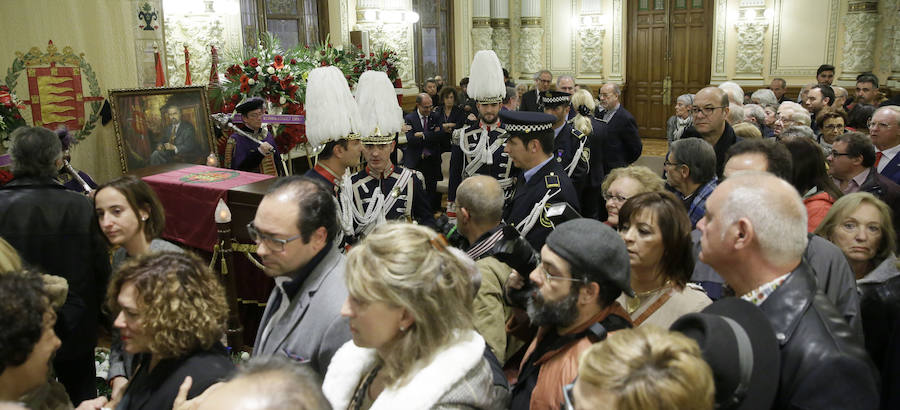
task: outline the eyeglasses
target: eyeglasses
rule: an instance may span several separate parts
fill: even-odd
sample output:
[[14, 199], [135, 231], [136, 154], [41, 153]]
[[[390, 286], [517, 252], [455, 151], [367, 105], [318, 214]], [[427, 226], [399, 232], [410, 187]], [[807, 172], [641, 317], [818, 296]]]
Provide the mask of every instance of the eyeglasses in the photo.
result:
[[564, 386], [563, 388], [565, 403], [565, 410], [574, 410], [575, 408], [574, 406], [575, 402], [573, 390], [574, 390], [574, 382]]
[[550, 274], [545, 268], [543, 264], [539, 264], [539, 268], [542, 273], [546, 278], [546, 280], [550, 281], [555, 280], [562, 280], [574, 282], [585, 282], [585, 279], [581, 278], [568, 278], [560, 276], [555, 276]]
[[620, 203], [622, 203], [626, 202], [629, 198], [629, 197], [622, 196], [621, 194], [615, 194], [615, 195], [608, 192], [604, 192], [602, 195], [603, 199], [608, 202], [613, 201]]
[[250, 239], [258, 245], [262, 243], [269, 249], [274, 252], [283, 252], [286, 244], [297, 239], [301, 238], [302, 234], [298, 234], [290, 238], [284, 239], [275, 238], [267, 234], [262, 233], [261, 234], [252, 222], [247, 224], [247, 231], [250, 237]]
[[[860, 224], [854, 221], [847, 221], [840, 225], [841, 229], [851, 234], [857, 234], [860, 229]], [[868, 235], [879, 236], [882, 234], [882, 229], [880, 225], [874, 224], [870, 224], [865, 226], [865, 231]]]
[[663, 163], [664, 167], [673, 166], [677, 167], [678, 166], [683, 164], [669, 162], [667, 158]]
[[851, 154], [849, 153], [842, 153], [832, 150], [830, 154], [830, 156], [834, 157], [845, 156], [851, 156]]
[[894, 125], [882, 122], [875, 122], [870, 120], [867, 123], [869, 129], [875, 128], [876, 126], [879, 128], [889, 128], [893, 126]]
[[711, 115], [715, 112], [716, 109], [725, 108], [728, 106], [719, 106], [717, 107], [691, 107], [689, 110], [692, 115], [696, 115], [701, 112], [707, 117]]

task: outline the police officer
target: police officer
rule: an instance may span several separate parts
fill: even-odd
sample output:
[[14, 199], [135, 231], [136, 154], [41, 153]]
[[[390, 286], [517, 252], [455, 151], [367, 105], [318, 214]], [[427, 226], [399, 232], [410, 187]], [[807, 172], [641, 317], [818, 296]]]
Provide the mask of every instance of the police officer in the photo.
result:
[[505, 150], [515, 165], [523, 171], [517, 179], [512, 197], [505, 207], [503, 220], [509, 224], [514, 225], [535, 249], [541, 249], [547, 236], [553, 230], [553, 224], [544, 211], [552, 203], [567, 203], [576, 210], [580, 209], [576, 191], [561, 162], [557, 161], [554, 154], [553, 123], [557, 120], [554, 116], [542, 113], [515, 111], [505, 111], [500, 113], [501, 122], [508, 134]]
[[567, 175], [571, 178], [577, 192], [581, 192], [581, 189], [587, 182], [589, 168], [590, 148], [589, 138], [582, 132], [574, 127], [572, 121], [568, 119], [570, 108], [571, 95], [565, 92], [557, 91], [547, 91], [541, 94], [541, 99], [544, 105], [544, 112], [555, 117], [553, 125], [554, 137], [553, 154], [556, 161], [564, 167]]

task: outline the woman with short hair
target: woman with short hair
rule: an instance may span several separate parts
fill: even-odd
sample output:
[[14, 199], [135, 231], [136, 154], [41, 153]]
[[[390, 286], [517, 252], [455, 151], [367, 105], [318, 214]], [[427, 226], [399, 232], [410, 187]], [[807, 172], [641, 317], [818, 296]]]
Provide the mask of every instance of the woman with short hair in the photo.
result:
[[621, 295], [617, 301], [626, 308], [635, 327], [650, 324], [667, 328], [682, 315], [700, 311], [712, 302], [700, 286], [688, 283], [693, 272], [694, 262], [691, 235], [691, 223], [680, 199], [669, 191], [639, 194], [626, 201], [619, 213], [618, 231], [625, 243], [629, 254], [631, 269], [630, 284], [636, 296]]
[[348, 318], [353, 340], [341, 347], [334, 356], [325, 377], [323, 390], [334, 409], [457, 408], [505, 409], [509, 398], [507, 390], [493, 390], [491, 367], [483, 356], [486, 344], [473, 327], [472, 301], [475, 290], [462, 252], [448, 246], [445, 239], [430, 229], [419, 225], [388, 223], [378, 227], [348, 253], [345, 277], [349, 295], [340, 313]]
[[234, 367], [220, 341], [224, 334], [228, 310], [224, 289], [218, 277], [196, 256], [185, 253], [164, 252], [142, 255], [124, 263], [114, 275], [107, 292], [107, 305], [115, 320], [114, 325], [120, 332], [124, 350], [135, 356], [135, 367], [121, 400], [115, 408], [119, 410], [171, 408], [180, 386], [188, 375], [194, 380], [186, 398], [193, 398], [210, 386], [228, 376]]
[[670, 117], [667, 121], [666, 135], [669, 144], [681, 138], [684, 130], [692, 125], [692, 116], [690, 112], [694, 98], [694, 94], [684, 94], [677, 97], [674, 109], [674, 115]]
[[846, 132], [847, 114], [843, 109], [826, 107], [822, 109], [815, 119], [817, 127], [820, 132], [817, 136], [817, 143], [823, 148], [826, 157], [832, 152], [832, 145], [838, 136]]
[[618, 215], [621, 207], [627, 200], [636, 195], [647, 192], [659, 192], [664, 191], [664, 180], [647, 167], [643, 166], [631, 165], [631, 166], [613, 169], [602, 183], [601, 190], [608, 216], [606, 224], [615, 228], [619, 220]]

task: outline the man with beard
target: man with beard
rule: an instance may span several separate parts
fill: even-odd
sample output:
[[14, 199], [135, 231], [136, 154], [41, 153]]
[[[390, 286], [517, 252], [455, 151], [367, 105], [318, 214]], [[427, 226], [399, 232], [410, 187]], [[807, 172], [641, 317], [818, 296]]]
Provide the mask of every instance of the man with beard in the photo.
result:
[[498, 116], [501, 102], [506, 93], [506, 89], [499, 60], [492, 50], [480, 50], [473, 58], [470, 81], [467, 89], [469, 96], [477, 101], [477, 110], [480, 121], [466, 128], [460, 128], [453, 133], [451, 145], [451, 157], [449, 173], [448, 200], [448, 216], [455, 217], [455, 200], [457, 188], [463, 179], [475, 175], [488, 175], [498, 180], [506, 197], [510, 196], [514, 183], [514, 177], [518, 174], [508, 154], [504, 152], [507, 140], [507, 133], [500, 125]]
[[[573, 382], [577, 374], [578, 360], [582, 352], [595, 343], [604, 340], [609, 332], [632, 327], [628, 314], [615, 300], [622, 292], [631, 295], [629, 257], [623, 241], [613, 229], [596, 220], [581, 218], [562, 223], [550, 234], [541, 250], [541, 262], [527, 277], [531, 280], [526, 311], [532, 326], [538, 326], [537, 333], [524, 355], [512, 394], [511, 409], [558, 409], [563, 399], [563, 386]], [[527, 282], [518, 272], [511, 272], [507, 288], [524, 289]]]

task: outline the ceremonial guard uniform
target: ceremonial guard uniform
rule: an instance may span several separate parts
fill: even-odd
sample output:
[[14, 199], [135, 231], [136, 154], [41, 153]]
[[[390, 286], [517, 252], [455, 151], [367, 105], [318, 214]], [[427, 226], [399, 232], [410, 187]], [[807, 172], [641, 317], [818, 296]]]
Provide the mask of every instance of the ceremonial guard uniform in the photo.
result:
[[451, 157], [448, 190], [448, 202], [454, 202], [457, 187], [465, 178], [475, 175], [488, 175], [498, 180], [507, 198], [511, 195], [515, 177], [518, 173], [505, 149], [507, 135], [505, 130], [500, 127], [500, 121], [495, 120], [499, 105], [506, 93], [506, 87], [503, 79], [502, 68], [495, 53], [490, 50], [481, 50], [474, 56], [470, 71], [471, 75], [467, 92], [480, 106], [479, 122], [474, 125], [454, 131], [451, 141]]
[[[572, 119], [567, 119], [560, 131], [554, 137], [554, 160], [561, 165], [576, 187], [583, 187], [587, 182], [588, 177], [591, 145], [587, 135], [575, 128]], [[568, 93], [554, 91], [547, 91], [540, 96], [545, 107], [557, 107], [563, 105], [569, 106], [571, 97]]]
[[[251, 111], [262, 110], [264, 105], [264, 100], [256, 96], [237, 106], [235, 110], [243, 116], [244, 123], [237, 126], [238, 130], [230, 135], [225, 149], [224, 164], [227, 168], [276, 176], [285, 174], [280, 155], [277, 150], [274, 136], [268, 132], [267, 127], [263, 126], [258, 129], [254, 129], [248, 125], [248, 115]], [[251, 140], [267, 143], [273, 147], [272, 151], [267, 155], [262, 154], [259, 149], [260, 145]]]
[[404, 120], [391, 83], [386, 74], [380, 71], [366, 71], [361, 76], [357, 86], [357, 103], [374, 109], [361, 113], [361, 140], [364, 145], [363, 153], [368, 165], [350, 178], [350, 187], [341, 191], [342, 201], [350, 202], [354, 239], [360, 239], [378, 225], [388, 220], [399, 220], [424, 224], [432, 227], [436, 226], [431, 205], [425, 190], [423, 175], [418, 171], [392, 164], [390, 157], [396, 147], [395, 136], [401, 132]]
[[[513, 194], [504, 208], [503, 221], [516, 227], [534, 249], [540, 250], [554, 225], [547, 216], [545, 210], [551, 204], [565, 202], [575, 209], [579, 209], [578, 197], [574, 187], [564, 168], [554, 155], [549, 157], [533, 168], [522, 173], [517, 179]], [[500, 114], [501, 120], [511, 137], [521, 138], [525, 142], [538, 138], [536, 135], [540, 133], [552, 133], [552, 125], [555, 117], [548, 114], [529, 112], [506, 111]]]

